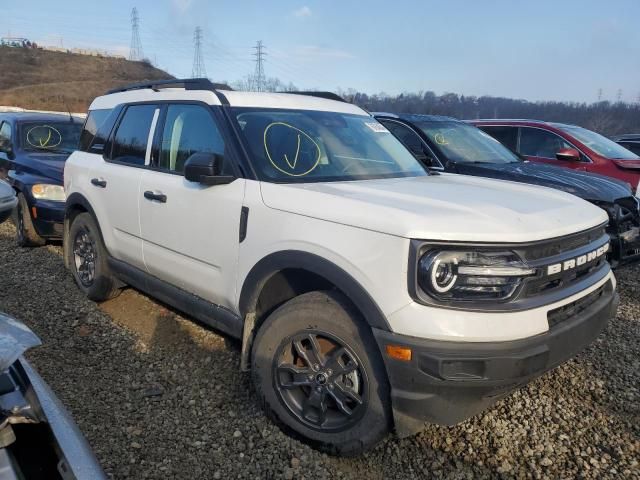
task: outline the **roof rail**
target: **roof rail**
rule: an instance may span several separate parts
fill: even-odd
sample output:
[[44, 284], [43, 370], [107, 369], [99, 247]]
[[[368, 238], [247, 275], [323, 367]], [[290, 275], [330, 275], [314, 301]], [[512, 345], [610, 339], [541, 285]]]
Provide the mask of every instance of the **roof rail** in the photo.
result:
[[324, 91], [288, 91], [283, 93], [285, 93], [301, 95], [310, 96], [348, 103], [345, 99], [338, 95], [332, 92]]
[[104, 94], [110, 94], [142, 89], [151, 89], [156, 91], [165, 88], [183, 88], [186, 90], [209, 90], [214, 91], [219, 89], [222, 90], [232, 90], [232, 88], [225, 84], [211, 82], [208, 78], [190, 78], [188, 79], [176, 79], [166, 80], [146, 81], [115, 88], [108, 91]]

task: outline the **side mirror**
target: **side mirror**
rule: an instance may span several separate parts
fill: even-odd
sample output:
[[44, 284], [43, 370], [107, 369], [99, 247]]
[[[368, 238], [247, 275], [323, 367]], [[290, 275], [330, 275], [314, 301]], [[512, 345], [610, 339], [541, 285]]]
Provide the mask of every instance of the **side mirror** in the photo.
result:
[[223, 165], [223, 156], [217, 154], [201, 152], [198, 152], [191, 155], [186, 161], [184, 167], [184, 175], [186, 180], [211, 186], [231, 183], [235, 178], [233, 175], [222, 175]]
[[567, 148], [561, 150], [556, 153], [556, 158], [561, 161], [578, 162], [580, 161], [580, 153], [575, 149], [571, 148]]

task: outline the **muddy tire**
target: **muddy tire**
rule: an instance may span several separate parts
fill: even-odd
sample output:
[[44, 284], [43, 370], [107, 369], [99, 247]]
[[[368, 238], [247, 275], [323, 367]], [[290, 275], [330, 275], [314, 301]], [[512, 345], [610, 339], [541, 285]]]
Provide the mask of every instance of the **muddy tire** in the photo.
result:
[[71, 271], [78, 287], [84, 292], [89, 299], [98, 302], [104, 301], [116, 297], [119, 293], [118, 282], [110, 270], [107, 261], [108, 255], [98, 228], [94, 219], [89, 213], [81, 213], [74, 218], [69, 229], [69, 234], [64, 246]]
[[334, 291], [319, 291], [304, 294], [287, 302], [274, 311], [261, 326], [254, 341], [252, 351], [252, 377], [259, 398], [268, 416], [285, 431], [326, 453], [348, 456], [357, 455], [373, 447], [387, 435], [392, 425], [388, 382], [382, 359], [370, 329], [344, 296]]
[[26, 199], [22, 193], [17, 194], [18, 202], [12, 213], [12, 219], [16, 229], [16, 240], [18, 245], [22, 247], [36, 247], [45, 245], [46, 241], [37, 232], [34, 226], [29, 208]]

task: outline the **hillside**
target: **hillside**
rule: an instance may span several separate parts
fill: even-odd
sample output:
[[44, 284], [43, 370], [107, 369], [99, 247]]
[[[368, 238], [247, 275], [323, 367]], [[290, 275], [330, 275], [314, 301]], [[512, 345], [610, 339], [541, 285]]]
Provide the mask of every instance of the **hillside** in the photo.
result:
[[170, 79], [171, 75], [144, 62], [135, 62], [118, 58], [93, 56], [55, 52], [33, 49], [0, 47], [0, 105], [45, 110], [70, 110], [76, 112], [85, 112], [93, 98], [116, 86], [147, 80]]

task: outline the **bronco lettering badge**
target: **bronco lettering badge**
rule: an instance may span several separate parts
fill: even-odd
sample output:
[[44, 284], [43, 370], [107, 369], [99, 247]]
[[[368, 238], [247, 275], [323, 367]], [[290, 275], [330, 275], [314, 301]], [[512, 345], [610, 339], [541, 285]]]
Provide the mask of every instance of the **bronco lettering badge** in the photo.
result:
[[575, 258], [567, 260], [563, 262], [550, 265], [547, 268], [547, 275], [552, 275], [584, 265], [595, 260], [605, 254], [609, 249], [609, 243], [607, 243], [597, 249]]

